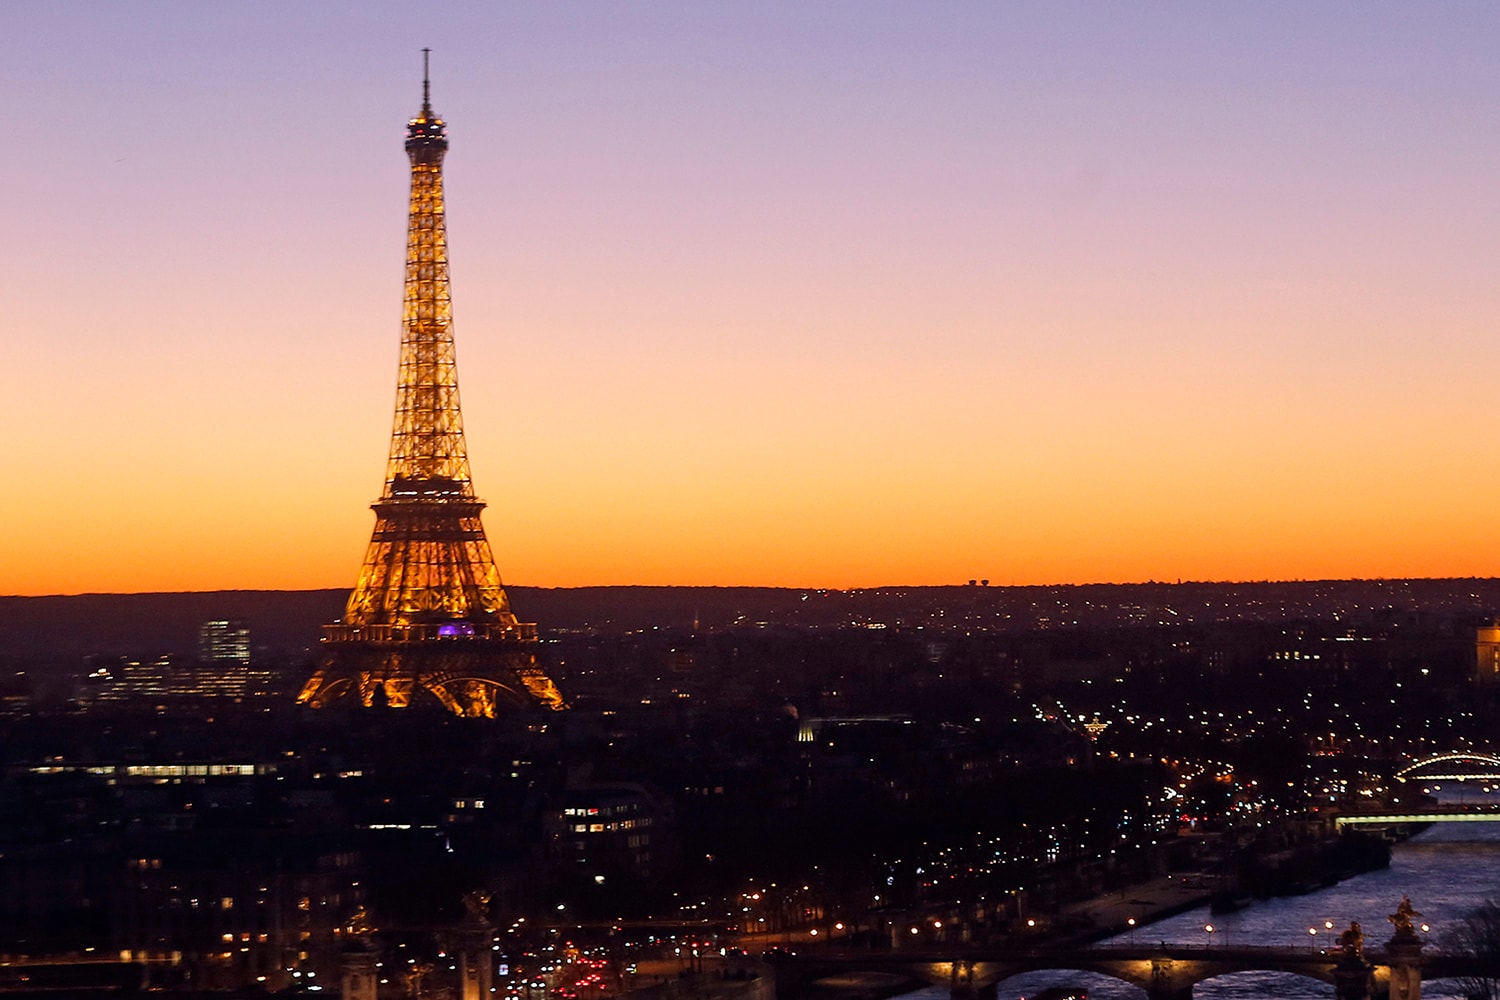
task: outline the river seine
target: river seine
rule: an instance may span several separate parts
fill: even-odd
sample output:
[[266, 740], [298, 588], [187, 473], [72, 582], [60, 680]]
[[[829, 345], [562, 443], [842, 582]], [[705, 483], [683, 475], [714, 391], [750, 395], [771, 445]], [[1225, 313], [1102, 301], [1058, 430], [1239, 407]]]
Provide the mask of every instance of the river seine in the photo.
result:
[[[1138, 929], [1116, 941], [1138, 944], [1165, 942], [1176, 945], [1276, 946], [1309, 951], [1326, 947], [1352, 921], [1360, 921], [1368, 946], [1379, 947], [1391, 934], [1389, 919], [1403, 894], [1408, 895], [1430, 929], [1424, 936], [1428, 948], [1438, 950], [1463, 916], [1488, 900], [1500, 901], [1500, 823], [1449, 823], [1436, 825], [1393, 849], [1391, 866], [1306, 895], [1258, 901], [1235, 913], [1211, 915], [1205, 906]], [[1332, 985], [1290, 974], [1247, 972], [1210, 979], [1194, 987], [1194, 1000], [1333, 1000]], [[996, 1000], [1029, 1000], [1048, 987], [1086, 991], [1089, 1000], [1144, 1000], [1144, 990], [1104, 976], [1053, 970], [1014, 977], [999, 984]], [[1424, 1000], [1465, 1000], [1459, 982], [1437, 980], [1423, 983]], [[901, 1000], [948, 1000], [948, 989], [924, 989], [907, 995]]]

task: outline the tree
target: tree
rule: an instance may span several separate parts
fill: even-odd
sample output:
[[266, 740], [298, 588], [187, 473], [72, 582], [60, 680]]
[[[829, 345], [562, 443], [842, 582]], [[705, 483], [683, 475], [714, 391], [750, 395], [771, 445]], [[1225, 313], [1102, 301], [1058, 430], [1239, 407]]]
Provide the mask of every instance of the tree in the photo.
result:
[[1498, 971], [1493, 974], [1463, 977], [1458, 977], [1459, 986], [1470, 1000], [1500, 1000], [1500, 905], [1487, 900], [1483, 905], [1470, 912], [1446, 935], [1445, 946], [1456, 953], [1487, 960]]

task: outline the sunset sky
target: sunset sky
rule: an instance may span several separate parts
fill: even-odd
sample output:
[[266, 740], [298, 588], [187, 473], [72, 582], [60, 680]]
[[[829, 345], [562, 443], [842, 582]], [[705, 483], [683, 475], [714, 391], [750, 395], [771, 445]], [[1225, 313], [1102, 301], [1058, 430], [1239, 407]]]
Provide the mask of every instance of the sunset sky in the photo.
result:
[[1500, 4], [1478, 3], [675, 2], [552, 3], [93, 2], [0, 6], [3, 238], [0, 242], [0, 413], [9, 459], [0, 490], [0, 594], [352, 586], [384, 479], [399, 345], [407, 186], [403, 125], [420, 107], [421, 47], [432, 47], [433, 108], [450, 123], [446, 172], [459, 371], [474, 479], [503, 576], [513, 585], [698, 584], [850, 587], [991, 580], [993, 584], [1500, 575]]

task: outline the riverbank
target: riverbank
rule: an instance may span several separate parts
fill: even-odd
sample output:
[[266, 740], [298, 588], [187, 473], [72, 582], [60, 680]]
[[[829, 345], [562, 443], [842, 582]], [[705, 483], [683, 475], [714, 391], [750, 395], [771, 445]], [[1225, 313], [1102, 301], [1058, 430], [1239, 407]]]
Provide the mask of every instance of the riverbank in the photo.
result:
[[1120, 934], [1130, 934], [1154, 922], [1209, 903], [1221, 890], [1221, 880], [1203, 876], [1167, 875], [1064, 906], [1058, 915], [1055, 936], [1051, 939], [1058, 943], [1085, 943]]
[[1257, 900], [1304, 894], [1389, 865], [1390, 851], [1388, 843], [1360, 834], [1345, 834], [1339, 837], [1308, 840], [1272, 852], [1248, 853], [1239, 859], [1236, 876], [1200, 873], [1180, 873], [1165, 875], [1064, 905], [1057, 914], [1050, 940], [1056, 943], [1087, 943], [1110, 937], [1134, 934], [1137, 930], [1189, 910], [1228, 900], [1234, 909], [1253, 906]]

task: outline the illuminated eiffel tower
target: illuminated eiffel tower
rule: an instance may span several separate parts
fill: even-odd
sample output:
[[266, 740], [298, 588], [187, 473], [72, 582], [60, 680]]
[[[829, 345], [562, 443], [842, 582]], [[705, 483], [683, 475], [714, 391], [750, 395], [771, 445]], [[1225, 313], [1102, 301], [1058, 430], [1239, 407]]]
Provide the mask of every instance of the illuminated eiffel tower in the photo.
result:
[[353, 699], [365, 706], [408, 707], [429, 695], [456, 715], [492, 718], [500, 708], [535, 706], [565, 708], [559, 690], [536, 664], [536, 625], [519, 622], [511, 608], [479, 517], [484, 505], [473, 490], [462, 425], [452, 328], [442, 169], [448, 143], [444, 121], [432, 113], [425, 49], [422, 113], [409, 122], [405, 145], [411, 169], [404, 317], [395, 417], [384, 494], [372, 507], [377, 519], [361, 572], [341, 622], [325, 626], [319, 666], [297, 698], [313, 708]]

